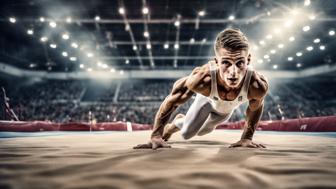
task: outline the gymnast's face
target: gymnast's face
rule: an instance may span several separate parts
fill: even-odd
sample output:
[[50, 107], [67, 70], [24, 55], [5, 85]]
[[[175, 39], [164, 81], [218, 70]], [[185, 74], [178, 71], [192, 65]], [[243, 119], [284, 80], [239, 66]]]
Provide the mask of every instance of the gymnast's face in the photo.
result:
[[225, 49], [226, 48], [222, 48], [216, 51], [216, 58], [215, 58], [217, 65], [219, 69], [219, 74], [220, 78], [224, 84], [225, 85], [230, 88], [238, 88], [243, 79], [245, 75], [247, 70], [247, 66], [249, 65], [250, 61], [250, 55], [247, 50], [230, 51]]

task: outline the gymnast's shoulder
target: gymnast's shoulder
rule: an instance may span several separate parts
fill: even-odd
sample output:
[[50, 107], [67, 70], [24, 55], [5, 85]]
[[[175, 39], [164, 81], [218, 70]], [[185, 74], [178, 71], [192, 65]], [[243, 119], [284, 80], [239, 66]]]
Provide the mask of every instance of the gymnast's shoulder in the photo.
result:
[[249, 99], [263, 99], [267, 94], [269, 87], [268, 81], [267, 78], [260, 73], [254, 70], [253, 71], [249, 85], [248, 94]]

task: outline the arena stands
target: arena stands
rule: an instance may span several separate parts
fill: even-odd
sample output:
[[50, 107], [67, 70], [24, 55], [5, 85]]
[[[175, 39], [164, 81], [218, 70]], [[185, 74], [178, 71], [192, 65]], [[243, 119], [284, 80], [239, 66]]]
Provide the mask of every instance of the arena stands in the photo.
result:
[[[170, 91], [174, 81], [170, 80], [137, 80], [131, 81], [122, 80], [102, 85], [85, 81], [64, 81], [48, 80], [39, 83], [8, 89], [14, 111], [18, 114], [20, 120], [48, 120], [58, 122], [91, 121], [101, 122], [112, 121], [129, 121], [139, 123], [152, 123], [154, 119], [155, 114], [161, 103]], [[265, 106], [262, 120], [277, 120], [308, 117], [333, 115], [336, 110], [336, 90], [330, 87], [336, 84], [332, 81], [303, 81], [297, 82], [271, 82], [269, 93], [265, 100]], [[244, 119], [246, 105], [237, 109], [229, 121], [238, 121]], [[194, 99], [190, 99], [187, 103], [178, 108], [177, 112], [185, 113]]]

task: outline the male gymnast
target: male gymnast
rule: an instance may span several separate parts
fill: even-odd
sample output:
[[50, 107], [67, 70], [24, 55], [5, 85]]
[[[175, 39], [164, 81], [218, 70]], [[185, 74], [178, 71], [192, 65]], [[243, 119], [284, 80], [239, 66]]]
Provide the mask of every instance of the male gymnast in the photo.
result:
[[[140, 144], [134, 147], [135, 149], [146, 148], [154, 149], [172, 147], [166, 142], [174, 132], [181, 131], [183, 139], [189, 139], [196, 135], [201, 136], [211, 132], [215, 129], [217, 125], [229, 119], [235, 109], [237, 109], [242, 103], [248, 102], [248, 106], [246, 112], [246, 119], [243, 133], [239, 141], [230, 145], [229, 147], [238, 147], [265, 148], [264, 144], [259, 144], [252, 141], [253, 135], [263, 112], [264, 100], [268, 90], [268, 83], [265, 77], [251, 68], [251, 55], [249, 51], [249, 45], [247, 37], [240, 30], [229, 28], [219, 33], [216, 38], [214, 47], [215, 53], [215, 59], [202, 66], [195, 68], [189, 76], [181, 78], [174, 83], [171, 93], [165, 99], [162, 103], [155, 117], [153, 129], [149, 142], [145, 144]], [[171, 115], [176, 110], [178, 106], [184, 103], [191, 98], [194, 93], [196, 93], [196, 97], [186, 114], [178, 114], [171, 123], [167, 123]]]

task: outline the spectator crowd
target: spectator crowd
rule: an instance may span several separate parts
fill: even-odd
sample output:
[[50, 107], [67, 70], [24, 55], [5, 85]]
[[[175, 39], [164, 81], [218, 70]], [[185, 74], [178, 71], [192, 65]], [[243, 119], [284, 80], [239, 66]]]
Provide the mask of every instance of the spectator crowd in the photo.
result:
[[[18, 116], [20, 120], [47, 120], [57, 122], [83, 122], [94, 121], [98, 122], [121, 121], [131, 121], [131, 122], [152, 124], [156, 113], [161, 103], [169, 93], [173, 85], [174, 81], [170, 80], [119, 80], [102, 88], [89, 86], [86, 81], [69, 80], [65, 81], [51, 80], [47, 80], [42, 82], [8, 89], [11, 106]], [[336, 111], [336, 94], [335, 81], [318, 81], [320, 80], [308, 81], [303, 80], [298, 82], [287, 81], [279, 82], [270, 82], [270, 89], [265, 101], [265, 106], [262, 118], [264, 120], [276, 120], [307, 117], [335, 115]], [[230, 120], [231, 121], [239, 121], [244, 119], [246, 104], [235, 111]], [[186, 113], [194, 98], [191, 98], [187, 103], [178, 108], [177, 112]]]

